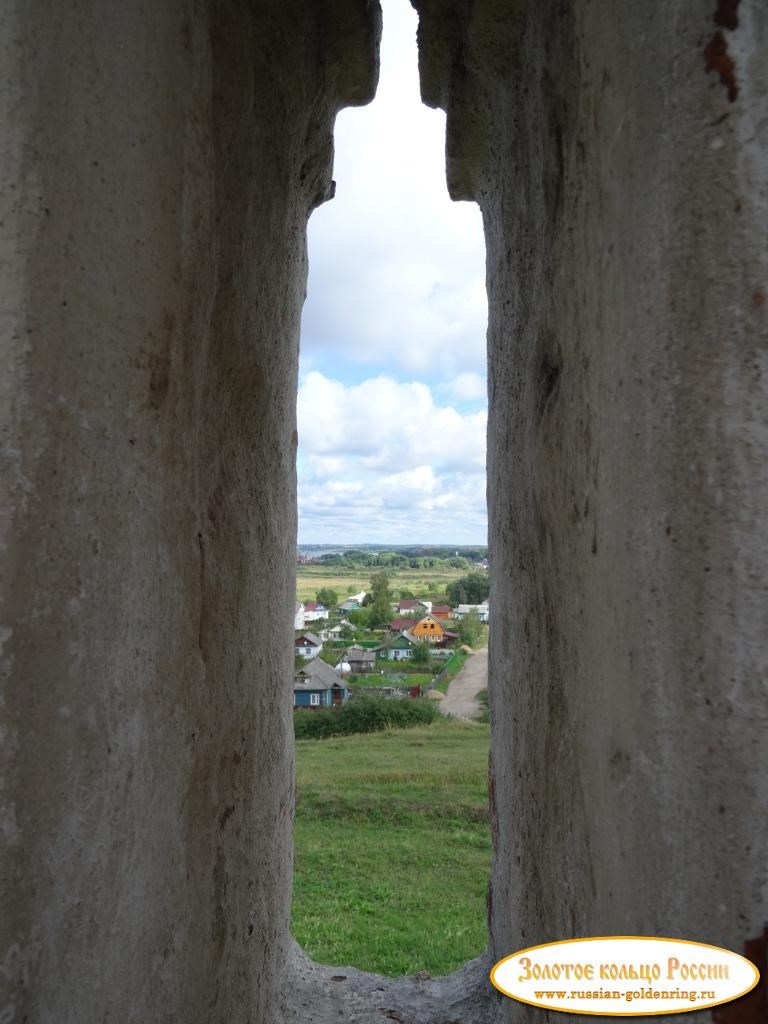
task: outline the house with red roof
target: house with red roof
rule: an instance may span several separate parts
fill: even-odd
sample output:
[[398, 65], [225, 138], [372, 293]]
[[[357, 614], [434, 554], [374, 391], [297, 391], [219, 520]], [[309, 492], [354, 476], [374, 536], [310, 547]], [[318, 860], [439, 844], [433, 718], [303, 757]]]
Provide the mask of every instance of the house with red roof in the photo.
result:
[[329, 614], [328, 610], [323, 604], [315, 602], [308, 601], [304, 603], [304, 622], [316, 621], [322, 619], [327, 619]]
[[417, 620], [415, 617], [405, 618], [407, 617], [401, 617], [393, 620], [387, 625], [390, 631], [397, 633], [411, 628]]

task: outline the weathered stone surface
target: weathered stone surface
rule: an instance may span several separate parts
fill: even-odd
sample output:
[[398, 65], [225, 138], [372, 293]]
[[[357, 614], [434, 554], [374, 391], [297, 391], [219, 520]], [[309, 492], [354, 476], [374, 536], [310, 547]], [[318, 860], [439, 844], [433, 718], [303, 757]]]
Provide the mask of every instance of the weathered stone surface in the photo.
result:
[[[327, 967], [310, 962], [295, 946], [281, 1017], [282, 1024], [333, 1024], [342, 1020], [347, 1024], [445, 1024], [485, 1024], [489, 1019], [489, 988], [488, 979], [491, 963], [485, 955], [472, 961], [450, 976], [435, 978], [417, 976], [395, 979], [364, 973], [350, 967]], [[501, 996], [492, 989], [494, 1002], [500, 1002]]]
[[[403, 1021], [424, 1024], [540, 1019], [490, 990], [483, 959], [448, 979], [393, 981], [309, 964], [290, 940], [292, 757], [290, 706], [297, 334], [306, 273], [304, 233], [310, 209], [331, 195], [332, 121], [339, 105], [366, 102], [375, 86], [378, 6], [368, 0], [182, 0], [132, 4], [5, 2], [0, 7], [3, 143], [0, 170], [2, 516], [0, 827], [2, 838], [0, 1020], [34, 1023]], [[478, 200], [486, 222], [489, 305], [489, 490], [493, 568], [491, 667], [495, 857], [490, 904], [491, 956], [567, 935], [635, 932], [687, 936], [736, 948], [763, 930], [766, 871], [766, 395], [766, 14], [758, 2], [692, 4], [418, 0], [423, 95], [448, 110], [447, 173], [452, 196]]]
[[377, 5], [360, 0], [321, 5], [301, 2], [46, 3], [2, 4], [2, 217], [3, 539], [2, 863], [0, 1020], [55, 1023], [273, 1021], [288, 948], [292, 821], [291, 634], [295, 529], [295, 403], [298, 332], [306, 278], [305, 227], [310, 209], [330, 193], [333, 118], [338, 105], [369, 100], [376, 81]]
[[[763, 4], [741, 2], [737, 26], [717, 29], [717, 4], [474, 3], [420, 0], [424, 98], [448, 109], [448, 180], [454, 196], [476, 198], [483, 210], [488, 250], [489, 334], [489, 494], [492, 561], [491, 687], [496, 857], [492, 882], [491, 938], [495, 953], [572, 935], [631, 933], [680, 935], [740, 949], [766, 922], [766, 599], [767, 420], [766, 415], [768, 124], [765, 118], [767, 21]], [[714, 61], [710, 39], [720, 30], [734, 67]], [[538, 1020], [537, 1013], [505, 1002], [512, 1020]]]

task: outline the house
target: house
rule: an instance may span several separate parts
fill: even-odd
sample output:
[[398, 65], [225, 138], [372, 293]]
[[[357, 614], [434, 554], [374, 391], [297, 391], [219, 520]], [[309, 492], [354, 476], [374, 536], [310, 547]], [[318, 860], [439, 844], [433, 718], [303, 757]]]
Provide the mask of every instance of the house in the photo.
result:
[[393, 632], [398, 633], [411, 628], [414, 624], [415, 620], [412, 618], [398, 618], [391, 621], [388, 625], [389, 630]]
[[304, 631], [295, 637], [295, 656], [300, 656], [307, 659], [315, 658], [319, 655], [323, 648], [323, 643], [317, 635], [308, 631]]
[[411, 615], [412, 617], [419, 616], [425, 612], [429, 613], [431, 609], [431, 602], [413, 598], [401, 599], [398, 606], [398, 611], [401, 616]]
[[387, 659], [391, 661], [398, 661], [411, 660], [413, 656], [413, 648], [419, 642], [408, 630], [404, 630], [387, 646]]
[[435, 645], [437, 647], [452, 647], [459, 638], [459, 634], [455, 632], [444, 629], [442, 640]]
[[358, 645], [354, 645], [346, 649], [341, 659], [341, 662], [347, 664], [351, 673], [360, 674], [370, 673], [375, 671], [376, 656], [375, 650], [364, 648]]
[[488, 622], [489, 609], [487, 600], [480, 604], [461, 604], [453, 610], [453, 618], [460, 622], [470, 611], [475, 610], [477, 611], [480, 621], [484, 623]]
[[297, 601], [295, 602], [294, 621], [294, 630], [303, 630], [305, 623], [305, 607], [303, 603]]
[[412, 635], [416, 638], [418, 642], [428, 642], [433, 644], [440, 643], [444, 640], [445, 628], [442, 622], [431, 615], [427, 615], [411, 626], [410, 631]]
[[345, 614], [359, 609], [362, 605], [354, 598], [350, 598], [339, 605], [339, 611]]
[[304, 619], [305, 623], [328, 618], [329, 613], [327, 608], [322, 603], [312, 602], [305, 602], [304, 607]]
[[451, 610], [450, 606], [433, 604], [430, 613], [433, 617], [444, 621], [451, 619]]
[[333, 668], [318, 658], [298, 670], [294, 676], [294, 691], [293, 704], [294, 708], [307, 708], [336, 707], [346, 702], [350, 694], [344, 682]]
[[346, 619], [342, 619], [339, 623], [332, 627], [321, 631], [319, 635], [323, 641], [336, 640], [341, 639], [347, 630], [353, 631], [356, 627]]

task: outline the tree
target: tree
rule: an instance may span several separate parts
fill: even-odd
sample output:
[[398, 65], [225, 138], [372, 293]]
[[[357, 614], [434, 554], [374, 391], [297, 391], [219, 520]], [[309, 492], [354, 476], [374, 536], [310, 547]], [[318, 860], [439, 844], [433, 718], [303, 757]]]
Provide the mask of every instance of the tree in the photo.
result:
[[371, 611], [369, 608], [352, 609], [347, 616], [348, 620], [356, 626], [363, 629], [372, 624]]
[[482, 626], [480, 618], [476, 609], [472, 609], [464, 616], [459, 625], [459, 637], [462, 643], [474, 647], [481, 636]]
[[489, 597], [490, 583], [488, 574], [483, 572], [472, 572], [448, 585], [447, 592], [453, 605], [463, 604], [480, 604]]
[[338, 594], [334, 589], [327, 587], [319, 590], [316, 595], [316, 599], [318, 603], [324, 605], [327, 609], [331, 610], [336, 608], [338, 604]]
[[431, 660], [432, 649], [430, 644], [427, 642], [418, 642], [413, 647], [412, 663], [416, 665], [428, 665]]
[[385, 572], [380, 572], [373, 575], [371, 579], [371, 592], [372, 600], [369, 606], [370, 620], [370, 625], [375, 627], [387, 624], [392, 614], [392, 599], [389, 587], [390, 575]]

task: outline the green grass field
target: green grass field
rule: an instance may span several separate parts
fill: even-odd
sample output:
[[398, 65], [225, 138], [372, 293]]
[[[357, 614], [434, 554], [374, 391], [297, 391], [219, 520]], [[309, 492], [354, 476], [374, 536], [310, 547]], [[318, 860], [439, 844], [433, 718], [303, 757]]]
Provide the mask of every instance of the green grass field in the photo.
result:
[[392, 675], [386, 674], [366, 674], [351, 676], [348, 683], [352, 687], [363, 687], [376, 688], [397, 686], [402, 687], [429, 686], [434, 676], [429, 673], [398, 673], [394, 670]]
[[446, 974], [482, 951], [486, 944], [485, 903], [490, 857], [486, 780], [489, 739], [488, 725], [454, 722], [441, 718], [431, 726], [319, 741], [297, 741], [297, 801], [293, 913], [294, 936], [316, 961], [338, 965], [349, 965], [393, 977], [425, 970], [434, 975]]
[[[350, 594], [370, 589], [371, 575], [382, 570], [374, 568], [341, 569], [337, 566], [313, 565], [297, 565], [296, 588], [296, 596], [299, 601], [314, 600], [319, 589], [325, 587], [329, 587], [337, 591], [341, 603]], [[385, 570], [391, 575], [390, 587], [394, 593], [406, 589], [418, 596], [429, 597], [429, 584], [436, 585], [442, 595], [449, 583], [466, 575], [469, 570], [465, 569], [443, 568], [439, 569], [405, 569]]]

